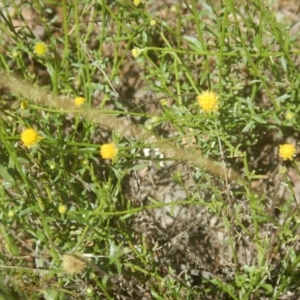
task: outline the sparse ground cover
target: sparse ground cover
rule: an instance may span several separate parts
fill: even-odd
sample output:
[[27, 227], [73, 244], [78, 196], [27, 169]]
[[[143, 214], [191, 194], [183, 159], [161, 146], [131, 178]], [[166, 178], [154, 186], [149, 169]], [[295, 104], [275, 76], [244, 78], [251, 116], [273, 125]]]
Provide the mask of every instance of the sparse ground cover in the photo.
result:
[[299, 177], [299, 32], [300, 20], [297, 1], [87, 1], [2, 1], [0, 12], [0, 103], [1, 107], [0, 130], [0, 220], [1, 299], [299, 299], [299, 221], [300, 182]]

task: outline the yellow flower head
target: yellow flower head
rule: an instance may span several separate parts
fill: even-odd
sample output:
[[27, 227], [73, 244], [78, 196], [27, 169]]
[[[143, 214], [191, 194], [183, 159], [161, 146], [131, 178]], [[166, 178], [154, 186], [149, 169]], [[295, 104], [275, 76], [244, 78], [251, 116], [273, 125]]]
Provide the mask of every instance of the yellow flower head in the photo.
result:
[[13, 218], [15, 215], [15, 213], [11, 210], [8, 211], [8, 216], [9, 218]]
[[138, 6], [141, 2], [141, 0], [133, 0], [133, 4], [136, 6]]
[[142, 49], [138, 48], [133, 48], [131, 52], [132, 52], [132, 56], [135, 58], [139, 57], [141, 55], [142, 51]]
[[58, 210], [60, 214], [65, 214], [67, 210], [67, 207], [64, 205], [59, 205]]
[[279, 157], [283, 159], [284, 160], [292, 160], [292, 159], [296, 152], [296, 149], [294, 145], [290, 144], [283, 144], [279, 146]]
[[160, 103], [162, 106], [167, 106], [168, 102], [167, 99], [162, 99], [161, 98]]
[[150, 19], [150, 24], [151, 26], [155, 26], [156, 24], [156, 22], [153, 18], [151, 21]]
[[71, 254], [67, 254], [63, 255], [62, 260], [62, 267], [64, 271], [68, 274], [72, 275], [73, 274], [78, 274], [82, 273], [85, 269], [87, 265], [87, 263], [85, 259], [80, 254], [74, 253], [69, 253]]
[[37, 42], [34, 47], [34, 53], [39, 56], [43, 56], [47, 51], [47, 47], [45, 43], [41, 42]]
[[20, 108], [23, 110], [27, 109], [28, 105], [28, 101], [24, 100], [22, 100], [20, 104]]
[[118, 152], [118, 150], [115, 144], [113, 143], [108, 143], [110, 144], [105, 144], [100, 147], [100, 155], [101, 155], [103, 159], [112, 159], [116, 157]]
[[31, 128], [24, 130], [21, 135], [21, 140], [25, 146], [29, 148], [33, 146], [38, 142], [42, 139], [41, 138], [38, 134], [37, 131]]
[[287, 120], [291, 120], [295, 117], [295, 113], [291, 112], [292, 111], [287, 111], [285, 114], [285, 116]]
[[82, 97], [77, 97], [74, 99], [74, 103], [75, 107], [80, 107], [85, 101], [86, 100]]
[[218, 97], [215, 92], [211, 91], [203, 91], [197, 98], [199, 105], [204, 112], [207, 113], [218, 111], [219, 107], [219, 101]]

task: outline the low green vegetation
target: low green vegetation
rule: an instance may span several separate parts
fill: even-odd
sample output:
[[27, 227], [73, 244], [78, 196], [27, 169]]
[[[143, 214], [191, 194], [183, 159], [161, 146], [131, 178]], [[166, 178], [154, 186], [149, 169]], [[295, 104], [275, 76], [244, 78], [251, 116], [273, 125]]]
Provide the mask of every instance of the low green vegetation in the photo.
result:
[[275, 5], [273, 1], [135, 1], [29, 1], [2, 1], [0, 5], [0, 103], [1, 107], [0, 130], [0, 255], [1, 299], [56, 299], [213, 299], [296, 299], [300, 297], [299, 209], [300, 193], [298, 143], [300, 130], [299, 105], [299, 16], [296, 3]]

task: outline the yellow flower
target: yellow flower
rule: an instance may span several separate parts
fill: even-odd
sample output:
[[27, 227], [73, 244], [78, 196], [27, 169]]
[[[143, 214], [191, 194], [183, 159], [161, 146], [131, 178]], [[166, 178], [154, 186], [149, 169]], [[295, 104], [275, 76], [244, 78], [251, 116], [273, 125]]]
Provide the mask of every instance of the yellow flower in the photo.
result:
[[110, 144], [105, 144], [100, 147], [100, 155], [101, 155], [103, 159], [112, 159], [116, 157], [118, 152], [118, 150], [115, 144], [113, 143], [108, 143]]
[[67, 207], [64, 205], [59, 205], [58, 210], [60, 214], [65, 214], [67, 210]]
[[56, 167], [56, 165], [54, 161], [50, 161], [52, 162], [49, 162], [49, 166], [51, 170], [54, 170]]
[[290, 144], [283, 144], [279, 146], [279, 157], [283, 159], [284, 160], [292, 160], [292, 159], [296, 152], [296, 149], [294, 145]]
[[11, 210], [8, 211], [8, 216], [9, 218], [13, 218], [15, 215], [15, 213]]
[[87, 263], [85, 259], [80, 254], [74, 253], [69, 253], [71, 254], [67, 254], [63, 255], [62, 260], [62, 267], [64, 271], [68, 274], [78, 274], [83, 272], [87, 265]]
[[167, 106], [168, 102], [167, 99], [162, 99], [161, 98], [160, 103], [162, 106]]
[[29, 148], [33, 146], [38, 142], [42, 139], [41, 138], [38, 134], [37, 131], [31, 128], [24, 130], [21, 135], [21, 140], [25, 146]]
[[80, 107], [85, 101], [86, 100], [82, 97], [77, 97], [74, 99], [74, 103], [75, 107]]
[[131, 52], [132, 52], [132, 56], [135, 58], [139, 57], [142, 52], [142, 49], [138, 48], [133, 48]]
[[39, 56], [40, 56], [44, 55], [47, 51], [47, 47], [45, 43], [41, 42], [37, 42], [34, 47], [34, 53]]
[[207, 113], [218, 111], [219, 107], [219, 101], [218, 97], [215, 92], [211, 91], [203, 91], [197, 98], [199, 105], [204, 112]]
[[88, 159], [84, 158], [81, 160], [81, 165], [84, 166], [85, 166], [89, 163]]
[[285, 114], [285, 116], [287, 120], [291, 120], [295, 117], [295, 113], [291, 112], [292, 111], [287, 111]]
[[156, 24], [156, 22], [153, 18], [151, 21], [150, 19], [150, 24], [151, 26], [155, 26]]
[[133, 4], [136, 6], [138, 6], [141, 2], [141, 0], [133, 0]]
[[28, 101], [24, 100], [22, 100], [20, 104], [20, 108], [23, 110], [27, 109], [28, 105]]

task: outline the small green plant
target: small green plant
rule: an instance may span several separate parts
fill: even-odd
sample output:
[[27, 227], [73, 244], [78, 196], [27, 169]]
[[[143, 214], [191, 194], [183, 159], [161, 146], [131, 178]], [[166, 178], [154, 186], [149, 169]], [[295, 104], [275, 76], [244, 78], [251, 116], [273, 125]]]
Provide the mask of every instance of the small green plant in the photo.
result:
[[299, 190], [298, 139], [300, 130], [298, 112], [299, 70], [299, 33], [292, 30], [296, 20], [265, 1], [179, 1], [173, 4], [147, 1], [112, 1], [80, 2], [34, 1], [30, 8], [24, 0], [17, 3], [4, 1], [0, 14], [1, 117], [0, 122], [0, 218], [1, 274], [0, 299], [269, 299], [282, 299], [290, 296], [299, 297]]

